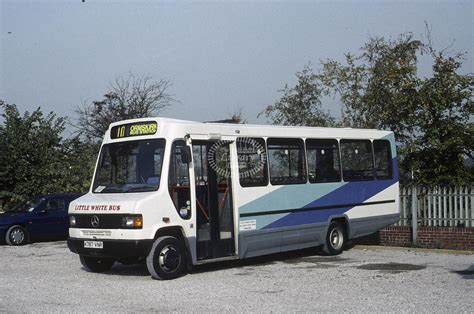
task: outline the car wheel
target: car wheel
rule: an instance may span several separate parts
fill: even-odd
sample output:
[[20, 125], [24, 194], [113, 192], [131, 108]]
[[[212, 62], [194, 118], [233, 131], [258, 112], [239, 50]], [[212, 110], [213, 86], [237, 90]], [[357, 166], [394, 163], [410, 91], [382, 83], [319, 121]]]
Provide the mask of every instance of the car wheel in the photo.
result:
[[346, 232], [343, 224], [337, 221], [332, 221], [329, 226], [328, 229], [325, 243], [323, 247], [323, 252], [329, 255], [336, 255], [341, 254], [345, 246], [346, 238]]
[[170, 236], [166, 236], [156, 239], [146, 260], [148, 270], [153, 278], [165, 280], [173, 279], [181, 276], [185, 270], [186, 264], [186, 255], [184, 247], [181, 241], [174, 237]]
[[15, 226], [10, 227], [7, 232], [5, 238], [8, 245], [18, 246], [26, 244], [28, 236], [27, 232], [23, 227], [18, 225], [13, 225]]
[[101, 258], [84, 256], [80, 255], [80, 261], [82, 265], [87, 271], [92, 272], [101, 273], [99, 272], [104, 272], [110, 269], [114, 263], [114, 261], [109, 259], [105, 259]]

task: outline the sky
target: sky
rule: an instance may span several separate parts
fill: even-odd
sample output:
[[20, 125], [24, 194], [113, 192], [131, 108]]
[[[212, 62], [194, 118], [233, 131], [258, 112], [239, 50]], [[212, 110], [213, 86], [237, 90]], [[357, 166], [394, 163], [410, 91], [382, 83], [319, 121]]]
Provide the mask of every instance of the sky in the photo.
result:
[[[179, 101], [161, 113], [161, 116], [199, 121], [207, 121], [227, 118], [239, 108], [248, 123], [267, 123], [266, 117], [257, 118], [258, 113], [279, 99], [279, 91], [285, 84], [294, 85], [296, 72], [309, 62], [316, 70], [320, 61], [329, 58], [342, 61], [344, 52], [356, 52], [370, 37], [379, 36], [394, 38], [405, 32], [411, 32], [418, 37], [423, 36], [426, 20], [431, 26], [434, 46], [441, 49], [451, 45], [453, 50], [467, 52], [462, 73], [473, 73], [473, 57], [474, 1], [278, 1], [118, 1], [80, 0], [44, 1], [0, 0], [0, 99], [17, 105], [20, 111], [33, 111], [39, 106], [45, 111], [74, 118], [74, 108], [82, 103], [100, 99], [115, 78], [130, 73], [150, 75], [154, 80], [167, 79], [173, 84], [168, 91]], [[340, 111], [336, 101], [329, 101], [324, 107], [335, 114]], [[429, 73], [429, 64], [422, 65], [422, 71]]]

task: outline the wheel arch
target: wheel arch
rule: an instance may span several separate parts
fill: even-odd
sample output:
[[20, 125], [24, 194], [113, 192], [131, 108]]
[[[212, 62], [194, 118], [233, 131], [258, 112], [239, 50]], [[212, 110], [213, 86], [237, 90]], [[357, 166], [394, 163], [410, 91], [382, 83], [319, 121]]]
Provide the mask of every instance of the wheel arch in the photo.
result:
[[326, 233], [327, 233], [330, 223], [334, 221], [340, 222], [344, 226], [346, 234], [347, 239], [349, 239], [350, 231], [350, 225], [349, 221], [350, 221], [347, 215], [333, 215], [335, 216], [331, 216], [328, 220], [328, 223], [326, 229]]
[[154, 240], [155, 240], [159, 237], [164, 236], [173, 236], [184, 240], [186, 237], [183, 228], [179, 226], [166, 226], [168, 227], [164, 227], [157, 230], [154, 236]]
[[164, 227], [157, 230], [154, 236], [154, 240], [158, 239], [159, 237], [166, 236], [172, 236], [184, 242], [187, 258], [188, 263], [192, 262], [192, 257], [190, 244], [188, 238], [187, 238], [183, 228], [180, 226], [166, 226], [168, 227]]
[[25, 222], [16, 222], [8, 225], [8, 226], [5, 230], [4, 238], [3, 241], [6, 241], [6, 238], [9, 234], [10, 229], [15, 226], [19, 226], [23, 228], [25, 231], [26, 239], [26, 243], [30, 243], [31, 241], [31, 232], [28, 226]]

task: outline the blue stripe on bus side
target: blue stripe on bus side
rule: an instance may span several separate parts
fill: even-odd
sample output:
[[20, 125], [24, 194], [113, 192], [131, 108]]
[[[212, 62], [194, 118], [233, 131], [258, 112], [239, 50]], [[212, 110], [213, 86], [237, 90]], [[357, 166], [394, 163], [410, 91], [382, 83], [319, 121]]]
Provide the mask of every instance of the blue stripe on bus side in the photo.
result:
[[[273, 211], [275, 210], [293, 208], [301, 208], [313, 200], [322, 197], [347, 183], [339, 182], [336, 183], [326, 183], [318, 185], [310, 184], [300, 185], [302, 184], [294, 185], [282, 186], [277, 189], [258, 198], [251, 202], [250, 202], [239, 208], [239, 214], [249, 214], [257, 212]], [[252, 218], [249, 216], [240, 219], [243, 220], [256, 219], [256, 229], [261, 229], [267, 225], [289, 214], [287, 213], [283, 213], [279, 214], [270, 214]]]
[[[304, 208], [321, 207], [344, 203], [347, 204], [351, 204], [362, 203], [394, 184], [394, 180], [379, 180], [381, 181], [357, 182], [351, 182], [317, 200], [310, 203], [303, 207]], [[341, 208], [337, 208], [317, 210], [312, 210], [300, 212], [293, 212], [263, 227], [263, 229], [268, 229], [305, 224], [321, 222], [327, 221], [330, 216], [343, 214], [353, 207], [343, 207]]]
[[[308, 208], [329, 206], [342, 203], [345, 204], [362, 203], [399, 181], [398, 180], [398, 166], [396, 158], [393, 158], [393, 180], [387, 180], [364, 181], [354, 182], [349, 182], [317, 199], [301, 207]], [[326, 222], [330, 216], [343, 214], [353, 207], [338, 208], [308, 211], [290, 213], [264, 226], [260, 229], [269, 229], [304, 224], [322, 222]]]
[[303, 207], [314, 200], [322, 197], [329, 193], [330, 193], [348, 183], [340, 182], [334, 183], [324, 183], [316, 185], [314, 184], [304, 184], [281, 186], [277, 189], [262, 196], [240, 207], [239, 214], [245, 214], [254, 212], [269, 211], [291, 208], [299, 208]]

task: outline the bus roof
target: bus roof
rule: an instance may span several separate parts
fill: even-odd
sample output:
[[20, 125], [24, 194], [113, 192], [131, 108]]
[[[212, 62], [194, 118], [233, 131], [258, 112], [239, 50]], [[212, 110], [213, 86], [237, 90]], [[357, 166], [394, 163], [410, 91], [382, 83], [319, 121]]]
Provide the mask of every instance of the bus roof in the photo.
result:
[[[343, 128], [317, 127], [297, 126], [264, 125], [256, 124], [241, 124], [191, 121], [159, 117], [144, 118], [125, 120], [112, 123], [109, 127], [106, 135], [110, 134], [111, 128], [115, 126], [140, 122], [155, 121], [158, 125], [158, 129], [166, 129], [181, 133], [198, 134], [219, 134], [225, 136], [244, 136], [267, 137], [311, 137], [315, 136], [347, 138], [361, 138], [365, 137], [372, 138], [382, 138], [394, 134], [390, 131], [373, 129]], [[106, 136], [106, 140], [110, 139], [110, 136]]]

